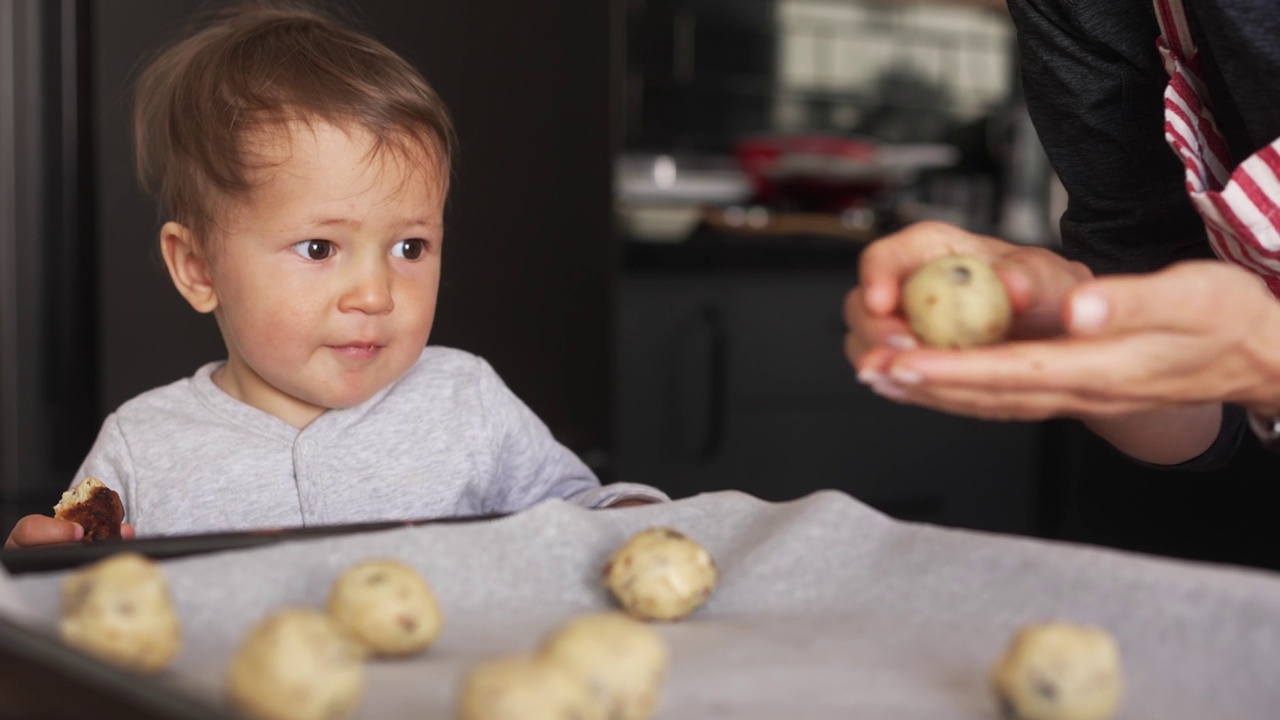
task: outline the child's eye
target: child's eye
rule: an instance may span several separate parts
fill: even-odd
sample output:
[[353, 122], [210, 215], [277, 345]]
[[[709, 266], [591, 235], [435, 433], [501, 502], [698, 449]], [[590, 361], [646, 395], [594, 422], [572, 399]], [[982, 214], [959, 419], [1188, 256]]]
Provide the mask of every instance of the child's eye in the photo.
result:
[[415, 238], [398, 242], [393, 246], [392, 251], [393, 256], [410, 260], [417, 260], [426, 250], [428, 244], [426, 240], [419, 238]]
[[311, 239], [296, 243], [292, 247], [295, 252], [306, 259], [315, 260], [325, 260], [333, 254], [333, 244], [331, 241], [319, 239]]

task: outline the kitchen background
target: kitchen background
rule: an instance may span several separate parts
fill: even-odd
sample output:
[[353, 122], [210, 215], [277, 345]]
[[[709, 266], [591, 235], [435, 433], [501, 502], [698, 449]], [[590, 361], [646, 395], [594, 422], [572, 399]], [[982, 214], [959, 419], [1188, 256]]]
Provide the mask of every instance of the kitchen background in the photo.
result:
[[[1021, 106], [1012, 27], [1000, 0], [910, 2], [879, 0], [483, 0], [423, 3], [353, 0], [329, 4], [417, 64], [449, 104], [462, 140], [447, 218], [449, 241], [434, 341], [486, 356], [514, 390], [606, 480], [649, 482], [677, 496], [733, 488], [778, 501], [836, 487], [903, 519], [1112, 545], [1187, 557], [1279, 567], [1274, 464], [1250, 441], [1230, 477], [1175, 475], [1131, 464], [1070, 422], [988, 424], [885, 403], [858, 384], [842, 353], [841, 299], [855, 282], [859, 251], [870, 239], [916, 219], [937, 218], [1029, 243], [1051, 246], [1063, 202]], [[0, 0], [0, 530], [29, 512], [47, 512], [71, 479], [106, 413], [143, 390], [186, 376], [224, 351], [211, 319], [194, 314], [173, 290], [154, 249], [160, 219], [133, 179], [127, 115], [129, 84], [143, 57], [220, 2], [183, 0]]]

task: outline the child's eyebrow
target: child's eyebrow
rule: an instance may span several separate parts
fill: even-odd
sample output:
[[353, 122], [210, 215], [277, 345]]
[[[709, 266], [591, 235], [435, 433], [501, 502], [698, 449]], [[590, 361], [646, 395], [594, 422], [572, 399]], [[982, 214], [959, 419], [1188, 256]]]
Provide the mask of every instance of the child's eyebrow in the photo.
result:
[[[340, 217], [318, 218], [305, 220], [299, 227], [306, 228], [316, 228], [339, 227], [349, 228], [359, 226], [360, 222], [352, 218]], [[440, 222], [427, 217], [419, 218], [406, 218], [392, 224], [402, 227], [414, 227], [435, 228], [439, 226]]]
[[354, 220], [349, 218], [317, 218], [306, 221], [303, 226], [312, 227], [332, 227], [336, 226], [349, 227], [359, 224]]
[[437, 219], [427, 218], [408, 218], [401, 224], [406, 227], [417, 227], [436, 228], [442, 223]]

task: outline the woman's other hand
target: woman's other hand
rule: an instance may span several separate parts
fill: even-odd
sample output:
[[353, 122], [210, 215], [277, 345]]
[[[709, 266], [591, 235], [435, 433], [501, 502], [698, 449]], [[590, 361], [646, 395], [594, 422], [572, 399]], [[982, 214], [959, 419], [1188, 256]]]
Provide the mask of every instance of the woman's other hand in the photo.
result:
[[882, 385], [877, 390], [898, 400], [958, 414], [995, 419], [1037, 420], [1057, 416], [1112, 417], [1204, 402], [1236, 402], [1266, 411], [1280, 410], [1280, 306], [1256, 276], [1234, 266], [1216, 261], [1191, 261], [1148, 275], [1113, 276], [1081, 283], [1066, 293], [1062, 322], [1066, 335], [1058, 338], [1013, 342], [962, 351], [931, 349], [896, 351], [877, 357], [874, 369]]
[[847, 358], [859, 372], [859, 378], [891, 396], [895, 390], [885, 374], [898, 351], [914, 350], [919, 346], [901, 312], [901, 286], [914, 271], [936, 257], [959, 254], [978, 256], [990, 262], [1004, 285], [1014, 311], [1014, 321], [1009, 337], [1019, 339], [1055, 337], [1063, 333], [1063, 299], [1074, 286], [1093, 277], [1085, 267], [1042, 248], [1019, 246], [942, 223], [921, 222], [874, 242], [863, 253], [859, 262], [860, 284], [845, 297], [844, 315], [848, 329], [844, 347]]

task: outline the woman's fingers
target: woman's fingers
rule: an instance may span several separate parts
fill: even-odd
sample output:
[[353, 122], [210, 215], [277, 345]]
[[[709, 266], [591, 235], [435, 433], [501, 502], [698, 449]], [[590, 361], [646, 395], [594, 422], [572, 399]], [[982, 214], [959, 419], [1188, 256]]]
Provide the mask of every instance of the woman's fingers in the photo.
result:
[[[1043, 376], [1045, 356], [1053, 361], [1060, 347], [1015, 342], [995, 349], [960, 352], [921, 349], [899, 309], [902, 282], [922, 265], [938, 257], [959, 254], [973, 255], [991, 261], [1005, 286], [1015, 311], [1014, 339], [1058, 338], [1064, 334], [1064, 302], [1076, 286], [1092, 277], [1088, 269], [1046, 249], [1018, 246], [935, 221], [912, 225], [870, 245], [859, 259], [860, 284], [845, 297], [844, 316], [849, 329], [844, 345], [845, 356], [858, 372], [859, 379], [884, 397], [981, 417], [1038, 418], [1051, 416], [1069, 408], [1084, 407], [1071, 367], [1061, 369], [1053, 378]], [[1099, 360], [1075, 359], [1090, 365], [1083, 373], [1089, 376], [1099, 365]], [[1129, 408], [1133, 402], [1108, 399], [1111, 406]], [[1091, 386], [1082, 393], [1088, 397], [1094, 391]], [[1001, 393], [991, 394], [992, 388], [1004, 388]]]
[[1150, 331], [1111, 336], [1021, 342], [957, 352], [930, 350], [896, 354], [884, 374], [901, 392], [901, 400], [959, 414], [1026, 419], [1055, 416], [1104, 415], [1189, 403], [1221, 400], [1247, 402], [1259, 399], [1237, 395], [1245, 390], [1256, 393], [1276, 385], [1263, 364], [1237, 344], [1221, 341], [1220, 337], [1167, 331]]
[[899, 350], [912, 349], [918, 345], [905, 321], [898, 315], [879, 316], [871, 314], [866, 308], [863, 289], [859, 287], [849, 292], [846, 297], [844, 305], [844, 319], [849, 330], [846, 334], [844, 346], [846, 357], [852, 365], [859, 366], [861, 356], [877, 346], [887, 346]]
[[1015, 312], [1014, 336], [1022, 338], [1049, 337], [1063, 333], [1063, 301], [1070, 289], [1093, 276], [1081, 263], [1072, 262], [1049, 250], [1016, 245], [939, 222], [920, 222], [872, 243], [859, 258], [860, 300], [867, 315], [874, 317], [888, 317], [898, 313], [902, 284], [910, 274], [931, 260], [945, 255], [966, 254], [984, 258], [992, 263], [1005, 286]]
[[1057, 254], [1041, 248], [1019, 248], [999, 256], [992, 264], [1004, 284], [1015, 314], [1015, 324], [1012, 335], [1023, 339], [1053, 337], [1064, 332], [1064, 301], [1070, 291], [1081, 283], [1092, 278], [1092, 274], [1082, 264], [1066, 260]]
[[1116, 340], [1029, 341], [963, 351], [928, 350], [895, 354], [880, 373], [888, 387], [871, 385], [886, 397], [955, 414], [999, 420], [1037, 420], [1061, 416], [1114, 415], [1161, 407], [1180, 401], [1177, 395], [1204, 393], [1187, 389], [1183, 374], [1164, 365], [1158, 356], [1142, 349], [1142, 340], [1127, 338]]
[[[1250, 273], [1221, 262], [1204, 261], [1182, 263], [1153, 274], [1106, 277], [1080, 286], [1069, 297], [1066, 318], [1071, 332], [1078, 335], [1093, 336], [1158, 331], [1229, 335], [1250, 331], [1246, 326], [1274, 308], [1274, 299], [1262, 283]], [[1233, 328], [1232, 322], [1245, 324]]]
[[871, 243], [862, 253], [859, 259], [859, 284], [864, 290], [866, 307], [870, 314], [877, 316], [887, 316], [897, 309], [902, 282], [912, 272], [930, 260], [944, 255], [969, 254], [990, 258], [1003, 250], [1014, 246], [995, 239], [974, 234], [960, 228], [940, 222], [927, 221], [914, 224]]
[[902, 385], [890, 384], [887, 393], [873, 384], [871, 388], [888, 399], [924, 406], [947, 413], [990, 420], [1009, 421], [1036, 421], [1057, 417], [1118, 416], [1165, 406], [1151, 401], [1104, 397], [1091, 397], [1072, 392], [1052, 390], [999, 390], [946, 386], [933, 386], [923, 389], [904, 389]]
[[[862, 380], [885, 397], [947, 412], [986, 418], [1031, 420], [1057, 416], [1106, 416], [1192, 403], [1228, 401], [1248, 405], [1280, 405], [1280, 304], [1252, 274], [1221, 262], [1182, 262], [1158, 273], [1090, 279], [1088, 270], [1041, 249], [1024, 248], [996, 253], [996, 267], [1020, 316], [1015, 340], [993, 346], [959, 351], [932, 349], [893, 349], [885, 339], [906, 326], [895, 314], [895, 325], [852, 302], [850, 335], [845, 350]], [[910, 253], [892, 257], [882, 252], [880, 263], [902, 262]]]
[[962, 253], [990, 258], [1017, 247], [992, 238], [977, 235], [953, 226], [937, 222], [920, 222], [878, 240], [864, 250], [859, 259], [859, 284], [845, 298], [844, 317], [849, 330], [845, 342], [845, 354], [852, 364], [859, 365], [859, 359], [871, 348], [882, 345], [901, 350], [914, 348], [918, 343], [899, 312], [900, 288], [906, 277], [931, 259], [946, 255]]
[[1217, 374], [1207, 367], [1217, 362], [1223, 370], [1231, 360], [1226, 348], [1210, 347], [1203, 337], [1160, 331], [1115, 337], [1079, 338], [1016, 342], [958, 352], [932, 350], [900, 354], [887, 371], [904, 384], [963, 387], [1005, 391], [1062, 391], [1089, 397], [1110, 397], [1118, 399], [1150, 398], [1172, 402], [1213, 398], [1200, 396], [1213, 390], [1201, 384], [1193, 389], [1191, 383], [1205, 383]]

